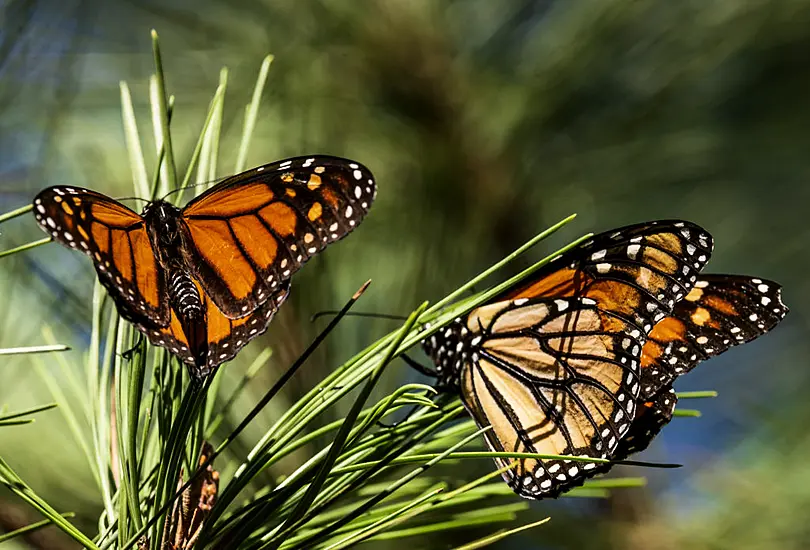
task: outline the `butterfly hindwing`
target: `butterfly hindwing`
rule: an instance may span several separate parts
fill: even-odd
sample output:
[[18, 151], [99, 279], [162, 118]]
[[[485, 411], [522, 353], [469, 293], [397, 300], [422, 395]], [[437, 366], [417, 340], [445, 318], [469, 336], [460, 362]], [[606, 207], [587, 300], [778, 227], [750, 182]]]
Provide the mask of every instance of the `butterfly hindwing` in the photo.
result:
[[[231, 319], [225, 316], [205, 294], [201, 294], [206, 313], [207, 345], [207, 364], [204, 370], [212, 371], [219, 365], [234, 358], [239, 351], [251, 340], [265, 332], [273, 317], [289, 294], [290, 282], [285, 282], [277, 291], [256, 310], [250, 314], [237, 319]], [[195, 364], [195, 358], [189, 347], [188, 341], [176, 313], [172, 309], [170, 323], [165, 327], [138, 326], [148, 337], [153, 344], [164, 347], [170, 351], [193, 370], [200, 366]], [[199, 283], [194, 283], [200, 288]]]
[[672, 314], [656, 324], [644, 346], [641, 360], [642, 370], [642, 397], [646, 399], [651, 397], [677, 377], [693, 369], [699, 362], [722, 353], [733, 346], [751, 341], [772, 329], [784, 317], [788, 311], [781, 298], [781, 286], [775, 282], [758, 278], [736, 275], [701, 275], [694, 287], [682, 300], [677, 303]]
[[238, 318], [255, 309], [312, 256], [354, 229], [367, 213], [376, 194], [376, 187], [371, 173], [363, 166], [350, 160], [325, 156], [294, 158], [260, 167], [225, 180], [189, 203], [182, 211], [186, 261], [206, 292], [227, 317]]
[[142, 217], [119, 203], [99, 193], [71, 186], [59, 186], [45, 189], [34, 198], [34, 212], [37, 222], [53, 239], [70, 248], [79, 250], [91, 257], [100, 280], [116, 303], [122, 316], [131, 321], [152, 326], [166, 326], [169, 321], [169, 308], [163, 272], [156, 259]]
[[[615, 460], [623, 460], [634, 454], [644, 451], [665, 426], [672, 420], [678, 399], [671, 385], [667, 385], [660, 389], [658, 393], [648, 399], [641, 401], [637, 407], [634, 418], [628, 431], [611, 458]], [[605, 473], [612, 468], [613, 464], [599, 464], [596, 468], [596, 473]]]
[[[459, 334], [472, 333], [471, 349], [456, 359], [462, 364], [460, 385], [462, 400], [480, 427], [492, 426], [485, 439], [492, 450], [597, 457], [610, 456], [628, 429], [639, 388], [638, 365], [643, 337], [635, 325], [609, 312], [601, 311], [597, 302], [588, 298], [557, 298], [499, 302], [476, 309], [459, 330]], [[528, 498], [551, 497], [580, 484], [593, 473], [596, 463], [553, 460], [520, 459], [518, 466], [503, 474], [508, 484], [519, 494]], [[509, 463], [510, 459], [497, 459], [501, 467]]]
[[272, 319], [288, 296], [290, 287], [289, 281], [285, 281], [263, 304], [250, 315], [236, 319], [230, 319], [221, 312], [211, 299], [206, 297], [206, 305], [208, 313], [209, 366], [231, 360], [248, 342], [266, 331]]
[[[727, 351], [730, 347], [751, 341], [769, 331], [784, 318], [788, 310], [781, 300], [781, 286], [773, 281], [740, 275], [714, 275], [702, 274], [690, 293], [677, 303], [672, 314], [656, 324], [642, 350], [641, 365], [642, 390], [640, 396], [641, 401], [630, 429], [620, 444], [613, 458], [620, 460], [646, 449], [653, 439], [672, 418], [677, 399], [672, 386], [675, 379], [691, 370], [702, 361]], [[599, 465], [599, 472], [606, 472], [611, 468]]]

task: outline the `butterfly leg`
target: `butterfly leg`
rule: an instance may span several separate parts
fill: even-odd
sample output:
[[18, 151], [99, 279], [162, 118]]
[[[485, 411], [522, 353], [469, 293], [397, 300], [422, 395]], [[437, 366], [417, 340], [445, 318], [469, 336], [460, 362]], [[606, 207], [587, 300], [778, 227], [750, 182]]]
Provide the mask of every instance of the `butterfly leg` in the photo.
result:
[[121, 357], [128, 361], [131, 361], [135, 352], [140, 348], [144, 341], [143, 333], [138, 332], [138, 339], [136, 343], [129, 349], [121, 353]]
[[404, 353], [399, 356], [403, 361], [418, 372], [426, 376], [433, 378], [437, 378], [438, 374], [435, 369], [425, 366], [414, 360]]

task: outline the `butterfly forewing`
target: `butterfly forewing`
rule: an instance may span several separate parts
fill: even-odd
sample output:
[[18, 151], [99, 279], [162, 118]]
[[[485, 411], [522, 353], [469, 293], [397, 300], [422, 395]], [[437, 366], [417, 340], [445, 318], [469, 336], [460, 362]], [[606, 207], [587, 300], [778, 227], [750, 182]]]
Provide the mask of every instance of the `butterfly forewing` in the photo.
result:
[[376, 194], [376, 187], [371, 173], [363, 166], [350, 160], [324, 156], [296, 158], [264, 166], [228, 179], [192, 201], [183, 210], [185, 248], [188, 255], [187, 262], [207, 293], [225, 315], [237, 319], [255, 309], [312, 256], [332, 242], [345, 236], [365, 217]]
[[672, 314], [655, 325], [643, 349], [642, 358], [642, 398], [649, 398], [677, 377], [693, 369], [699, 362], [724, 352], [733, 346], [753, 340], [772, 329], [786, 314], [788, 310], [781, 300], [781, 286], [773, 281], [738, 275], [701, 275], [694, 287], [681, 301], [677, 302]]
[[163, 274], [157, 261], [141, 216], [106, 196], [89, 190], [67, 186], [59, 186], [42, 190], [34, 200], [35, 217], [40, 226], [57, 241], [68, 247], [79, 250], [91, 257], [100, 280], [116, 303], [121, 314], [125, 319], [153, 326], [166, 326], [169, 321], [169, 308]]
[[[677, 400], [671, 384], [675, 379], [691, 370], [701, 361], [720, 354], [733, 346], [753, 340], [775, 327], [788, 311], [781, 298], [781, 286], [772, 281], [739, 275], [704, 275], [699, 277], [693, 289], [681, 301], [677, 302], [672, 314], [656, 324], [642, 350], [641, 365], [642, 388], [636, 414], [629, 431], [621, 441], [612, 458], [620, 460], [646, 449], [663, 427], [671, 421]], [[598, 472], [607, 472], [611, 467], [599, 465]]]
[[[470, 349], [461, 359], [461, 392], [463, 401], [480, 426], [492, 426], [486, 440], [493, 450], [602, 458], [611, 455], [629, 427], [639, 389], [639, 360], [643, 336], [635, 325], [611, 313], [601, 311], [597, 302], [588, 298], [517, 300], [492, 304], [475, 311], [468, 319], [466, 329], [471, 334]], [[509, 485], [522, 496], [535, 499], [552, 496], [579, 484], [593, 472], [596, 463], [555, 460], [522, 459], [517, 466], [503, 474]], [[511, 461], [505, 458], [498, 463], [505, 465]]]
[[632, 321], [642, 330], [649, 332], [653, 325], [671, 312], [676, 302], [687, 294], [697, 279], [697, 275], [709, 260], [713, 244], [711, 236], [702, 228], [693, 223], [677, 220], [642, 223], [598, 234], [576, 249], [550, 263], [527, 283], [504, 293], [502, 299], [514, 298], [584, 296], [597, 300], [602, 309], [616, 313]]

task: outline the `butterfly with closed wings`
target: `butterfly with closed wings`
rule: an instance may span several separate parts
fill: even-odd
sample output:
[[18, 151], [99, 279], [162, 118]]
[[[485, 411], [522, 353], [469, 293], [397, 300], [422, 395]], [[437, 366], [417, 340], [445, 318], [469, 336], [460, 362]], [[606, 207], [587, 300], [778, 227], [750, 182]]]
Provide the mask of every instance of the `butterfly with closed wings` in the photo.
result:
[[[676, 401], [671, 382], [703, 360], [756, 337], [771, 329], [787, 312], [776, 283], [740, 276], [699, 276], [712, 251], [712, 238], [703, 228], [684, 220], [646, 222], [597, 235], [550, 263], [517, 287], [508, 290], [422, 341], [424, 349], [434, 363], [438, 389], [459, 393], [465, 406], [479, 427], [491, 427], [484, 439], [492, 451], [561, 455], [619, 460], [643, 449], [671, 418]], [[555, 497], [610, 467], [597, 462], [524, 458], [503, 474], [506, 481], [517, 494], [532, 499]], [[495, 459], [502, 468], [512, 459]]]
[[165, 347], [187, 364], [193, 379], [201, 380], [264, 331], [289, 292], [291, 275], [315, 254], [353, 230], [365, 217], [376, 195], [376, 186], [370, 170], [351, 160], [328, 156], [295, 157], [259, 167], [223, 180], [180, 209], [162, 200], [148, 203], [140, 215], [115, 200], [94, 191], [70, 186], [49, 187], [38, 194], [33, 203], [36, 220], [45, 232], [65, 246], [82, 251], [92, 258], [99, 279], [115, 302], [120, 315], [144, 333], [154, 345]]

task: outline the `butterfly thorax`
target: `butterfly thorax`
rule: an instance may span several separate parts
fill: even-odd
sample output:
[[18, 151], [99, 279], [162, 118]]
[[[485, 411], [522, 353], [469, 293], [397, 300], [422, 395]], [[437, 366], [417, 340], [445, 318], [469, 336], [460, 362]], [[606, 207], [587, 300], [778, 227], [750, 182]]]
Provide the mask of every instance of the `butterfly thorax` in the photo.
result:
[[436, 387], [444, 391], [459, 391], [460, 374], [465, 364], [469, 362], [473, 355], [477, 342], [474, 334], [465, 327], [461, 319], [456, 320], [421, 342], [425, 352], [434, 363], [437, 379]]
[[168, 289], [170, 303], [180, 322], [198, 366], [204, 369], [207, 364], [208, 346], [207, 341], [207, 326], [205, 310], [199, 289], [190, 275], [183, 248], [183, 234], [181, 230], [181, 210], [164, 201], [155, 201], [147, 205], [142, 214], [153, 249], [157, 252], [156, 256], [163, 270]]
[[170, 263], [178, 264], [182, 263], [181, 249], [182, 245], [182, 238], [180, 229], [181, 219], [181, 211], [173, 205], [164, 201], [155, 201], [149, 203], [144, 209], [142, 213], [148, 234], [162, 266], [167, 269]]

